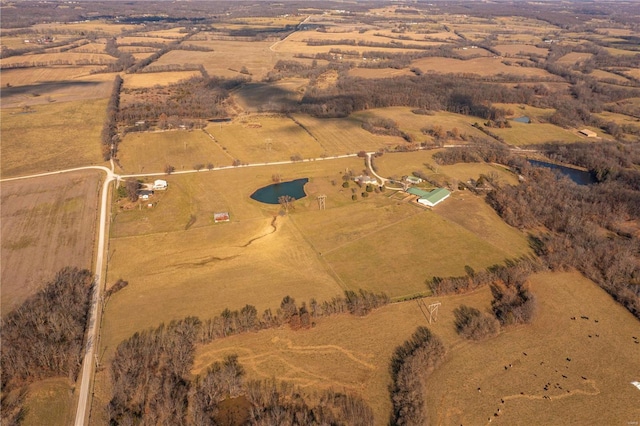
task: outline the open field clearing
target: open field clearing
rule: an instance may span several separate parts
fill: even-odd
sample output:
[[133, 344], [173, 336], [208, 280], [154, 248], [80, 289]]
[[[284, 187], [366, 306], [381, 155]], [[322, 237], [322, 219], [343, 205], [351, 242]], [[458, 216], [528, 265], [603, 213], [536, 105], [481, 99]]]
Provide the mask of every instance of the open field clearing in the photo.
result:
[[26, 400], [26, 404], [27, 412], [22, 424], [26, 426], [39, 426], [43, 425], [56, 426], [65, 426], [73, 423], [73, 410], [74, 406], [73, 385], [67, 378], [52, 378], [36, 382], [29, 386], [28, 396]]
[[[217, 41], [189, 41], [190, 45], [209, 47], [214, 50], [209, 52], [174, 50], [169, 52], [158, 59], [152, 66], [161, 66], [177, 64], [181, 65], [188, 64], [202, 64], [210, 76], [236, 77], [245, 75], [238, 73], [244, 65], [251, 74], [253, 79], [261, 80], [279, 59], [291, 59], [292, 55], [283, 57], [268, 49], [272, 42], [255, 42], [229, 41], [215, 40]], [[241, 56], [237, 52], [242, 52]]]
[[290, 160], [291, 156], [297, 155], [303, 158], [317, 158], [324, 154], [334, 155], [339, 153], [324, 150], [322, 144], [288, 116], [253, 115], [246, 118], [238, 119], [231, 123], [225, 124], [211, 124], [206, 128], [215, 138], [217, 143], [224, 148], [231, 157], [247, 163], [282, 161]]
[[557, 78], [544, 70], [531, 67], [523, 67], [514, 65], [508, 66], [503, 63], [500, 58], [489, 58], [484, 57], [465, 60], [461, 60], [450, 58], [424, 58], [413, 61], [411, 66], [416, 67], [425, 72], [454, 73], [471, 73], [486, 76], [500, 74], [511, 74], [533, 78], [554, 79]]
[[133, 36], [125, 36], [117, 37], [117, 42], [118, 46], [124, 46], [149, 43], [154, 43], [167, 44], [176, 40], [161, 37], [157, 37], [142, 35], [148, 33], [143, 33]]
[[353, 68], [349, 70], [349, 75], [354, 77], [367, 78], [390, 78], [400, 76], [413, 75], [415, 74], [406, 68], [401, 69], [385, 68], [380, 69], [370, 68]]
[[[119, 277], [129, 281], [129, 286], [114, 295], [109, 301], [105, 315], [104, 344], [108, 351], [113, 351], [119, 342], [134, 332], [169, 320], [191, 315], [207, 318], [214, 316], [227, 307], [234, 309], [251, 302], [261, 310], [279, 305], [282, 298], [288, 294], [295, 298], [306, 299], [313, 297], [323, 300], [339, 294], [342, 290], [317, 254], [309, 245], [288, 217], [279, 217], [272, 226], [273, 216], [278, 213], [279, 206], [262, 204], [249, 199], [249, 195], [260, 186], [269, 184], [273, 173], [281, 173], [286, 180], [310, 176], [312, 186], [317, 180], [316, 188], [326, 192], [330, 201], [339, 198], [340, 185], [332, 186], [327, 182], [333, 178], [339, 179], [341, 169], [356, 167], [362, 159], [350, 159], [300, 164], [278, 167], [242, 168], [168, 177], [169, 189], [161, 195], [153, 209], [118, 212], [113, 222], [109, 256], [110, 261], [107, 281], [111, 286]], [[296, 211], [318, 209], [313, 189], [307, 198], [296, 201]], [[228, 211], [232, 222], [213, 225], [212, 214], [219, 211]], [[192, 214], [196, 218], [193, 226], [185, 230]]]
[[640, 128], [640, 119], [627, 115], [603, 111], [603, 112], [593, 114], [597, 117], [603, 120], [610, 121], [614, 122], [620, 125], [632, 125], [636, 127]]
[[247, 84], [233, 92], [233, 97], [236, 103], [246, 111], [253, 112], [258, 112], [266, 107], [270, 108], [275, 105], [281, 106], [285, 107], [290, 104], [295, 104], [300, 101], [309, 82], [309, 79], [297, 78], [286, 78], [275, 82], [269, 83], [256, 82]]
[[233, 160], [207, 134], [199, 130], [188, 131], [184, 130], [172, 130], [174, 131], [128, 133], [119, 146], [119, 161], [125, 173], [156, 173], [164, 171], [167, 164], [175, 167], [176, 171], [185, 170], [192, 170], [197, 163], [205, 166], [211, 162], [215, 167], [232, 165]]
[[636, 79], [640, 79], [640, 69], [629, 69], [625, 71], [625, 75], [626, 74]]
[[[595, 418], [602, 419], [608, 424], [624, 423], [626, 418], [638, 418], [638, 407], [628, 403], [636, 398], [637, 390], [631, 385], [638, 348], [631, 338], [637, 326], [636, 320], [594, 284], [575, 273], [546, 274], [534, 275], [532, 289], [539, 302], [539, 310], [532, 325], [512, 329], [484, 342], [472, 343], [463, 340], [455, 334], [452, 310], [461, 304], [486, 310], [491, 297], [488, 287], [467, 295], [424, 299], [427, 304], [437, 301], [442, 302], [437, 322], [429, 325], [413, 300], [389, 305], [372, 312], [364, 319], [344, 315], [318, 319], [316, 327], [308, 330], [293, 331], [285, 327], [225, 338], [197, 349], [193, 374], [202, 373], [212, 363], [230, 354], [237, 354], [250, 379], [275, 377], [292, 382], [310, 393], [319, 388], [346, 389], [363, 397], [375, 412], [376, 424], [386, 424], [391, 407], [387, 387], [390, 382], [388, 367], [394, 349], [405, 341], [418, 325], [426, 325], [443, 340], [449, 351], [446, 362], [431, 376], [426, 390], [427, 406], [433, 424], [485, 424], [488, 417], [501, 424], [533, 424], [542, 416], [545, 424], [559, 421], [580, 424]], [[551, 400], [542, 399], [543, 387], [549, 381], [560, 383], [564, 389], [551, 389]], [[610, 362], [610, 347], [623, 347], [620, 362]], [[617, 324], [621, 324], [621, 333], [614, 331]], [[492, 416], [501, 407], [501, 417]], [[580, 315], [589, 316], [590, 320], [581, 320]], [[514, 366], [505, 370], [510, 363]]]
[[492, 46], [497, 50], [502, 54], [506, 56], [526, 56], [531, 54], [538, 55], [546, 56], [548, 53], [548, 49], [541, 48], [536, 46], [524, 44], [504, 44]]
[[31, 27], [38, 32], [50, 32], [54, 33], [58, 31], [63, 31], [65, 32], [74, 31], [79, 34], [83, 32], [93, 32], [102, 33], [108, 35], [117, 35], [125, 31], [129, 31], [143, 27], [139, 25], [123, 24], [109, 22], [94, 21], [90, 22], [58, 23], [50, 23], [36, 24]]
[[568, 65], [572, 65], [589, 59], [594, 55], [586, 52], [572, 52], [563, 56], [557, 60], [558, 63]]
[[[427, 381], [427, 404], [433, 424], [486, 424], [491, 417], [496, 424], [551, 424], [560, 421], [564, 424], [590, 424], [595, 418], [599, 424], [626, 424], [629, 419], [640, 419], [640, 406], [631, 401], [638, 401], [638, 390], [630, 382], [638, 379], [637, 359], [640, 353], [640, 346], [634, 343], [632, 336], [637, 336], [638, 322], [631, 314], [611, 299], [604, 291], [577, 273], [546, 273], [532, 276], [531, 288], [538, 301], [538, 311], [532, 325], [513, 329], [494, 338], [480, 343], [461, 342], [453, 347], [445, 364], [441, 365]], [[611, 360], [611, 348], [616, 348], [615, 361]], [[447, 320], [441, 312], [439, 328]], [[493, 416], [500, 409], [499, 417]], [[548, 391], [543, 390], [548, 382]]]
[[[165, 86], [177, 83], [180, 81], [201, 75], [200, 71], [195, 70], [193, 71], [182, 71], [160, 72], [148, 73], [126, 74], [123, 77], [124, 82], [123, 86], [125, 89], [133, 89], [146, 87], [150, 88], [157, 85]], [[141, 53], [142, 58], [150, 55], [149, 53]], [[123, 98], [126, 97], [126, 94], [122, 94]]]
[[177, 27], [173, 28], [153, 31], [148, 31], [143, 33], [145, 37], [154, 37], [170, 39], [180, 39], [186, 36], [185, 27]]
[[525, 116], [529, 117], [533, 121], [547, 121], [550, 116], [556, 111], [552, 108], [543, 108], [533, 107], [528, 105], [522, 104], [494, 103], [493, 106], [497, 108], [501, 108], [509, 111], [510, 109], [513, 113], [510, 117], [516, 118], [520, 117]]
[[[415, 142], [430, 141], [431, 137], [427, 135], [423, 135], [421, 129], [427, 127], [439, 126], [446, 130], [458, 129], [461, 134], [465, 134], [470, 136], [485, 137], [487, 136], [471, 125], [479, 120], [477, 117], [467, 116], [459, 114], [444, 112], [435, 112], [431, 115], [414, 114], [409, 107], [388, 107], [386, 108], [377, 108], [359, 112], [352, 114], [352, 117], [362, 120], [377, 118], [384, 118], [394, 120], [398, 125], [399, 129], [409, 134], [413, 137]], [[461, 141], [452, 141], [452, 143], [461, 143]]]
[[511, 128], [494, 128], [488, 129], [493, 133], [503, 138], [507, 144], [518, 146], [522, 146], [552, 142], [571, 143], [585, 140], [584, 138], [571, 131], [549, 123], [527, 123], [511, 122]]
[[[516, 176], [511, 172], [500, 166], [484, 163], [460, 163], [446, 166], [438, 165], [432, 157], [438, 150], [431, 150], [427, 151], [419, 151], [400, 153], [390, 153], [374, 159], [374, 163], [378, 170], [377, 173], [384, 177], [392, 177], [399, 180], [403, 176], [409, 176], [415, 171], [419, 171], [435, 179], [442, 179], [447, 180], [454, 179], [462, 182], [466, 182], [470, 179], [477, 179], [481, 175], [495, 174], [497, 179], [501, 182], [515, 185], [518, 181]], [[429, 164], [429, 168], [424, 164]], [[433, 171], [434, 168], [437, 172]]]
[[100, 53], [78, 53], [69, 51], [69, 52], [46, 53], [42, 53], [20, 56], [15, 56], [3, 59], [2, 64], [4, 68], [15, 66], [40, 66], [40, 64], [44, 64], [48, 66], [53, 65], [104, 65], [116, 62], [116, 58], [106, 54]]
[[23, 113], [21, 109], [12, 109], [4, 108], [0, 111], [2, 139], [2, 154], [0, 162], [3, 177], [8, 177], [103, 163], [101, 152], [100, 134], [103, 124], [107, 100], [87, 100], [82, 101], [46, 104], [32, 107], [29, 113]]
[[85, 171], [2, 183], [1, 237], [1, 306], [3, 314], [7, 313], [39, 289], [63, 267], [72, 266], [83, 268], [91, 268], [95, 225], [97, 220], [98, 186], [102, 173], [95, 171]]
[[[21, 96], [20, 102], [30, 103], [37, 100], [38, 95], [50, 94], [42, 91], [43, 87], [38, 85], [44, 84], [46, 88], [53, 87], [57, 84], [61, 87], [64, 87], [64, 82], [74, 81], [101, 82], [113, 82], [114, 74], [90, 74], [91, 71], [97, 68], [96, 66], [54, 66], [50, 67], [36, 67], [20, 69], [10, 69], [2, 70], [2, 79], [3, 83], [2, 94], [2, 108], [6, 107], [16, 102], [14, 96]], [[88, 84], [81, 89], [83, 93], [91, 90]], [[17, 86], [32, 86], [26, 88], [18, 89]], [[74, 85], [68, 84], [67, 90], [71, 89]], [[106, 96], [101, 93], [101, 97]], [[108, 90], [105, 95], [108, 96]]]
[[629, 83], [629, 79], [613, 73], [611, 72], [600, 70], [593, 70], [589, 75], [598, 79], [599, 80], [612, 80], [619, 83]]
[[345, 119], [321, 119], [312, 117], [307, 115], [296, 114], [292, 117], [299, 123], [319, 142], [322, 147], [324, 152], [330, 155], [354, 154], [362, 150], [369, 151], [374, 151], [389, 146], [393, 147], [406, 143], [403, 139], [399, 137], [375, 135], [361, 128], [362, 122], [353, 116]]
[[437, 214], [439, 205], [432, 212], [413, 205], [406, 204], [406, 208], [415, 209], [417, 213], [405, 220], [390, 224], [380, 223], [380, 229], [359, 239], [354, 239], [322, 255], [342, 281], [351, 289], [356, 290], [362, 288], [376, 292], [383, 291], [393, 298], [409, 297], [415, 294], [428, 292], [424, 280], [439, 276], [451, 276], [464, 275], [466, 264], [477, 270], [501, 263], [507, 258], [511, 257], [513, 253], [507, 253], [488, 243], [461, 226]]

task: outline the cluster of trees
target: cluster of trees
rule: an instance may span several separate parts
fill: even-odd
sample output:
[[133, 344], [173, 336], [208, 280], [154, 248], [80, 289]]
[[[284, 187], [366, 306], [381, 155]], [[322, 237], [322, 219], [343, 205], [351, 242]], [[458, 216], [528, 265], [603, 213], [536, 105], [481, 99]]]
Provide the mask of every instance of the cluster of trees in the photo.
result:
[[480, 340], [489, 337], [495, 336], [499, 331], [499, 322], [492, 316], [486, 314], [475, 308], [464, 305], [461, 305], [453, 311], [455, 319], [454, 323], [457, 333], [468, 339], [475, 340]]
[[533, 318], [536, 305], [535, 298], [528, 288], [525, 280], [516, 280], [512, 281], [495, 281], [490, 286], [493, 297], [491, 306], [495, 316], [501, 325], [526, 324], [530, 322]]
[[0, 332], [2, 343], [1, 351], [2, 416], [2, 424], [12, 424], [24, 414], [22, 405], [25, 392], [22, 388], [33, 381], [50, 377], [65, 376], [74, 381], [81, 365], [84, 334], [90, 303], [90, 297], [94, 278], [89, 270], [67, 267], [59, 271], [53, 280], [46, 284], [44, 288], [28, 299], [19, 307], [5, 316], [2, 321], [2, 328]]
[[312, 298], [308, 304], [304, 302], [298, 307], [294, 298], [286, 295], [281, 302], [280, 307], [275, 313], [269, 308], [260, 315], [254, 306], [248, 305], [239, 310], [233, 310], [225, 309], [220, 315], [203, 322], [200, 331], [198, 341], [202, 343], [207, 343], [226, 336], [280, 326], [286, 323], [294, 329], [312, 327], [314, 319], [338, 314], [347, 313], [358, 316], [364, 316], [372, 310], [389, 303], [389, 297], [383, 293], [375, 293], [363, 290], [356, 292], [347, 290], [343, 297], [335, 297], [330, 300], [320, 303]]
[[230, 90], [248, 81], [246, 77], [229, 79], [214, 77], [208, 78], [198, 76], [166, 87], [160, 88], [131, 89], [127, 92], [135, 96], [135, 100], [119, 107], [118, 122], [124, 125], [132, 125], [137, 121], [158, 121], [162, 115], [167, 123], [173, 118], [179, 120], [202, 120], [227, 116], [225, 102], [228, 98]]
[[395, 425], [417, 426], [428, 425], [429, 421], [427, 408], [424, 399], [425, 382], [428, 377], [444, 358], [446, 351], [442, 341], [426, 327], [419, 326], [410, 339], [396, 349], [391, 361], [390, 368], [392, 379], [390, 391], [393, 408], [390, 424]]
[[136, 334], [119, 345], [111, 365], [112, 397], [108, 407], [108, 414], [111, 424], [187, 424], [210, 425], [221, 424], [291, 425], [300, 424], [308, 425], [339, 424], [368, 425], [373, 423], [373, 412], [362, 399], [354, 395], [326, 391], [310, 396], [288, 383], [279, 383], [274, 380], [256, 381], [246, 381], [244, 371], [235, 355], [226, 356], [223, 361], [214, 363], [206, 372], [190, 380], [199, 329], [202, 325], [197, 318], [191, 317], [155, 329]]
[[[546, 267], [556, 270], [575, 268], [597, 283], [636, 316], [640, 318], [640, 268], [637, 254], [640, 250], [640, 240], [637, 235], [627, 230], [624, 225], [629, 221], [637, 222], [640, 218], [640, 173], [637, 169], [640, 159], [637, 146], [622, 143], [595, 145], [558, 145], [548, 150], [555, 159], [569, 160], [589, 168], [599, 180], [598, 184], [580, 186], [546, 168], [532, 166], [523, 159], [489, 147], [478, 147], [466, 148], [472, 152], [464, 155], [459, 148], [438, 157], [447, 163], [468, 156], [508, 164], [522, 176], [522, 182], [517, 185], [494, 185], [496, 189], [487, 194], [487, 201], [509, 225], [536, 233], [531, 239], [536, 252]], [[442, 283], [446, 284], [445, 288], [456, 288], [451, 279], [435, 280], [430, 284], [436, 292], [440, 291]], [[515, 293], [519, 297], [520, 289], [516, 286]]]
[[107, 116], [101, 132], [102, 153], [105, 160], [109, 160], [117, 151], [118, 140], [117, 121], [120, 103], [120, 94], [123, 83], [123, 79], [118, 75], [115, 76], [112, 91], [107, 106]]

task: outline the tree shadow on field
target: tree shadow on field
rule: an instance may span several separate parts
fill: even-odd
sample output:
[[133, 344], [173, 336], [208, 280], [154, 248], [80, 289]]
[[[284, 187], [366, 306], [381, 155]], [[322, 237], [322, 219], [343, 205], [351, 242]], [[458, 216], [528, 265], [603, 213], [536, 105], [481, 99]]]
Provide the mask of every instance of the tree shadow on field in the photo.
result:
[[269, 83], [248, 83], [234, 94], [246, 105], [246, 109], [257, 111], [286, 111], [296, 108], [299, 103], [300, 95], [295, 91], [285, 89]]
[[47, 95], [61, 89], [67, 89], [75, 87], [82, 88], [86, 88], [103, 84], [102, 82], [88, 81], [47, 81], [36, 84], [19, 86], [2, 87], [2, 97], [6, 99], [15, 96], [22, 96], [26, 95], [35, 96]]

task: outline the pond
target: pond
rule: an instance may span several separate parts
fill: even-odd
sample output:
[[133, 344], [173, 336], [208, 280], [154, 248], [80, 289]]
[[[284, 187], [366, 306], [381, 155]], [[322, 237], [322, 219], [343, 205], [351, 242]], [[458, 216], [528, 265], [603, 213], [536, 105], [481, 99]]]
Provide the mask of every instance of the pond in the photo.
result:
[[548, 168], [552, 170], [557, 171], [564, 175], [568, 177], [575, 183], [579, 185], [586, 185], [591, 184], [597, 182], [590, 173], [586, 171], [581, 170], [545, 162], [534, 160], [527, 160], [532, 165], [538, 167], [543, 167]]
[[307, 177], [302, 179], [297, 179], [292, 181], [282, 182], [269, 185], [256, 190], [250, 197], [255, 200], [263, 203], [272, 204], [279, 204], [278, 198], [287, 194], [297, 200], [306, 197], [306, 194], [304, 190], [304, 186], [309, 180]]

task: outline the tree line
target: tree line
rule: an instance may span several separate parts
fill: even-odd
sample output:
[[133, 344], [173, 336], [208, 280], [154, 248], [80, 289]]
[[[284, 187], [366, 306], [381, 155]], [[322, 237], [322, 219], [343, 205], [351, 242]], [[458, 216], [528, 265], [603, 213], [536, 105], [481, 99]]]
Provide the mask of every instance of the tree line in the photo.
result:
[[90, 297], [93, 285], [93, 276], [89, 270], [67, 267], [60, 270], [50, 282], [16, 309], [7, 314], [3, 319], [0, 334], [2, 341], [1, 353], [2, 417], [2, 424], [13, 424], [18, 422], [24, 414], [23, 402], [26, 395], [26, 385], [41, 379], [59, 376], [67, 376], [72, 381], [76, 379], [82, 360], [84, 333], [90, 305]]

